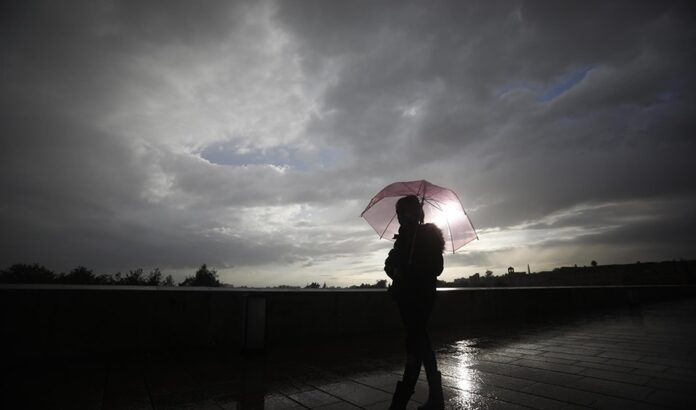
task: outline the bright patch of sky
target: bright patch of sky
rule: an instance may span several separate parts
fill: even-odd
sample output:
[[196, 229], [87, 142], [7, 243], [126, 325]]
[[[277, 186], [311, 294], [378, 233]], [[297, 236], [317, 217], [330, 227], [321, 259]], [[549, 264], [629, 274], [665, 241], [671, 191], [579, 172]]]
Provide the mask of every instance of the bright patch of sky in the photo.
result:
[[531, 92], [535, 95], [538, 102], [548, 102], [555, 99], [569, 90], [582, 82], [593, 67], [589, 65], [572, 70], [558, 77], [549, 85], [545, 86], [529, 81], [514, 81], [506, 84], [495, 93], [499, 99], [510, 93], [521, 90]]
[[537, 97], [540, 102], [547, 102], [556, 98], [572, 88], [581, 82], [592, 68], [592, 66], [583, 66], [568, 73], [558, 78], [552, 85], [548, 87]]
[[341, 150], [330, 148], [316, 148], [312, 146], [290, 145], [279, 145], [260, 148], [241, 145], [234, 141], [224, 141], [210, 144], [201, 151], [200, 156], [204, 159], [214, 164], [235, 166], [256, 165], [270, 165], [282, 168], [288, 168], [300, 171], [309, 171], [321, 168], [329, 168], [340, 163], [343, 157]]

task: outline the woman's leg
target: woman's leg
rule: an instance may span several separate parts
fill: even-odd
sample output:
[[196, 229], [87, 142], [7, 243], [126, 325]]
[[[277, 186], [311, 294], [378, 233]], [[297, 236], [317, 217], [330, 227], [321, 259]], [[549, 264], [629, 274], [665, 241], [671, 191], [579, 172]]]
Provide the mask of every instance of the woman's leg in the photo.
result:
[[439, 410], [444, 408], [444, 400], [441, 381], [441, 375], [437, 368], [437, 361], [428, 334], [427, 325], [433, 305], [434, 299], [427, 299], [424, 304], [421, 310], [424, 314], [420, 317], [419, 328], [420, 342], [419, 346], [426, 373], [429, 389], [428, 401], [418, 409], [424, 409], [431, 410], [435, 409]]
[[433, 305], [434, 300], [426, 300], [422, 308], [422, 316], [420, 317], [419, 328], [420, 342], [419, 344], [420, 356], [426, 371], [426, 376], [429, 381], [433, 380], [438, 371], [436, 357], [429, 337], [427, 325]]
[[398, 303], [398, 309], [402, 319], [406, 333], [406, 346], [407, 354], [404, 372], [402, 381], [398, 381], [389, 409], [392, 410], [404, 410], [414, 390], [420, 371], [421, 363], [421, 359], [418, 352], [418, 345], [415, 337], [413, 317], [410, 304], [400, 300]]
[[404, 301], [399, 304], [399, 310], [406, 333], [406, 347], [407, 355], [404, 373], [403, 380], [408, 386], [415, 386], [419, 375], [423, 358], [421, 352], [422, 352], [420, 339], [418, 319], [417, 311], [414, 307], [413, 301]]

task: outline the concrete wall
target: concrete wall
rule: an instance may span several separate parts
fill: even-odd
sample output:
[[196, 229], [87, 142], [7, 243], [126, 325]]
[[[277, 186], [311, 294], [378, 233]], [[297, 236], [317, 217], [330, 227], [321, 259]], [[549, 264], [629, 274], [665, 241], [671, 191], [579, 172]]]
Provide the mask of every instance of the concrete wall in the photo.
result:
[[[268, 346], [365, 333], [398, 330], [401, 326], [396, 308], [385, 290], [256, 290], [205, 288], [161, 288], [139, 287], [38, 285], [5, 285], [0, 288], [0, 336], [6, 352], [20, 355], [85, 353], [119, 351], [142, 351], [189, 348], [206, 348], [239, 349], [242, 344], [245, 299], [248, 295], [265, 298], [267, 314], [266, 333]], [[437, 327], [483, 321], [532, 320], [547, 316], [581, 313], [593, 308], [634, 304], [685, 297], [696, 297], [696, 286], [615, 286], [605, 287], [483, 288], [439, 290], [432, 325]]]

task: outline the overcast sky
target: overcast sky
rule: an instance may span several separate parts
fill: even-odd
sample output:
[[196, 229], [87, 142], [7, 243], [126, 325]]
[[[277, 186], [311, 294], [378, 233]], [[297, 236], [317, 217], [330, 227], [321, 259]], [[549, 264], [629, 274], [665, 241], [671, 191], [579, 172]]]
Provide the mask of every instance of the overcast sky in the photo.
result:
[[509, 266], [536, 271], [562, 265], [667, 260], [696, 257], [696, 124], [696, 23], [694, 2], [648, 1], [502, 1], [116, 1], [89, 0], [65, 2], [4, 1], [0, 15], [1, 68], [0, 153], [0, 266], [37, 262], [62, 272], [81, 264], [103, 273], [158, 267], [180, 279], [204, 262], [217, 269], [223, 281], [237, 285], [307, 284], [348, 285], [385, 278], [381, 267], [392, 242], [381, 240], [359, 215], [372, 196], [392, 181], [424, 179], [457, 191], [481, 238], [446, 258], [446, 281], [490, 269], [499, 275]]

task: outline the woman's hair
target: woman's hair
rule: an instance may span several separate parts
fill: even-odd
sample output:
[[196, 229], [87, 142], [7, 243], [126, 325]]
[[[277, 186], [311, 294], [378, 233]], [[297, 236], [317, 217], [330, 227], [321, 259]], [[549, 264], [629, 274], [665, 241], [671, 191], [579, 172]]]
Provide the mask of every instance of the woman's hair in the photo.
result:
[[423, 223], [424, 221], [424, 214], [423, 210], [422, 205], [418, 197], [414, 195], [411, 195], [400, 198], [396, 203], [396, 214], [402, 214], [410, 212], [415, 212], [418, 216], [418, 222]]

